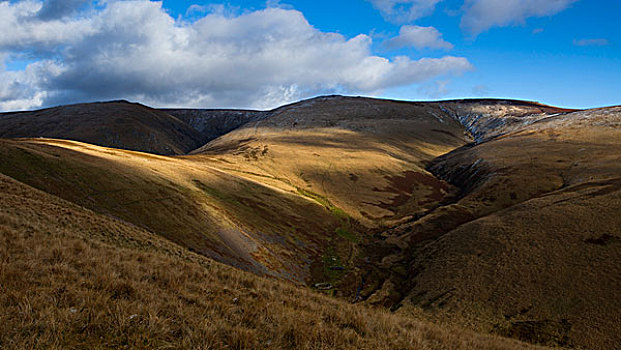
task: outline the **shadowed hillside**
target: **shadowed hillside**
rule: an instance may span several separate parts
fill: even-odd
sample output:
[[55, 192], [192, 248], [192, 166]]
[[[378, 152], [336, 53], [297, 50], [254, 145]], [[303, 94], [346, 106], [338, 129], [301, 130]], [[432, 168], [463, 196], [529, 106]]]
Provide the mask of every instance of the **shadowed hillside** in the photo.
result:
[[198, 109], [160, 109], [165, 112], [183, 121], [196, 130], [203, 136], [202, 140], [203, 144], [229, 132], [249, 122], [261, 120], [269, 116], [270, 112], [246, 110], [220, 110]]
[[167, 155], [184, 154], [200, 146], [204, 141], [202, 135], [196, 130], [180, 120], [166, 113], [138, 104], [125, 101], [116, 101], [112, 102], [80, 104], [57, 107], [29, 112], [0, 113], [0, 138], [33, 137], [42, 137], [75, 140], [98, 145]]
[[397, 227], [384, 233], [387, 242], [395, 245], [400, 252], [381, 258], [386, 267], [405, 266], [405, 275], [392, 274], [384, 283], [386, 289], [374, 295], [396, 294], [395, 303], [420, 307], [435, 318], [544, 344], [604, 349], [613, 348], [621, 342], [617, 332], [621, 307], [618, 294], [621, 289], [621, 181], [619, 165], [621, 161], [621, 108], [616, 107], [547, 117], [536, 121], [522, 129], [474, 146], [463, 147], [435, 160], [428, 170], [463, 190], [460, 200], [437, 209], [424, 218]]

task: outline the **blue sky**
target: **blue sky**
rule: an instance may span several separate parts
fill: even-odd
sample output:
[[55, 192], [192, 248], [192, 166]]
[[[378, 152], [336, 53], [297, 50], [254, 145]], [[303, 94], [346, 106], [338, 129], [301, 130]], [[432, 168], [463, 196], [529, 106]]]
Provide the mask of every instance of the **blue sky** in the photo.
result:
[[484, 97], [495, 97], [534, 100], [553, 105], [582, 108], [621, 104], [621, 29], [616, 18], [621, 11], [621, 0], [352, 0], [324, 1], [320, 0], [199, 2], [190, 0], [154, 2], [144, 0], [92, 2], [84, 0], [21, 0], [0, 3], [0, 30], [8, 35], [0, 43], [0, 110], [27, 109], [69, 103], [123, 98], [155, 106], [271, 108], [283, 103], [322, 94], [337, 93], [414, 100]]

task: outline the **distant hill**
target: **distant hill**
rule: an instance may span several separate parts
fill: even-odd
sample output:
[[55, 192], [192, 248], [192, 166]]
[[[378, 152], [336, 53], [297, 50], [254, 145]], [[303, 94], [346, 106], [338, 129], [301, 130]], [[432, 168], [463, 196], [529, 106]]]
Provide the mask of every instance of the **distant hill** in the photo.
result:
[[268, 117], [270, 113], [269, 111], [237, 110], [192, 109], [159, 109], [183, 121], [200, 133], [202, 137], [203, 144], [229, 132], [249, 122], [258, 121]]
[[0, 113], [0, 138], [39, 137], [65, 139], [80, 141], [102, 146], [167, 155], [184, 154], [202, 145], [204, 139], [199, 132], [180, 120], [166, 113], [138, 104], [125, 101], [115, 101], [111, 102], [79, 104], [57, 107], [29, 112]]

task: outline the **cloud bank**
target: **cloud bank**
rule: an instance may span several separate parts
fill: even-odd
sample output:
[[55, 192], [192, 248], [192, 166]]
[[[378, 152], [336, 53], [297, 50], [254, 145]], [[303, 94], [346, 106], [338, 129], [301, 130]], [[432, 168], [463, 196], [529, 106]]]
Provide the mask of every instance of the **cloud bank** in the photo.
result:
[[[28, 0], [12, 3], [0, 2], [0, 61], [0, 110], [24, 109], [65, 103], [123, 98], [140, 101], [154, 106], [235, 107], [269, 108], [315, 94], [331, 92], [354, 93], [372, 93], [383, 89], [417, 83], [440, 76], [458, 74], [473, 69], [467, 58], [450, 56], [414, 60], [404, 56], [389, 58], [374, 55], [371, 50], [372, 39], [364, 33], [349, 39], [339, 34], [319, 31], [308, 23], [302, 13], [290, 9], [272, 8], [236, 15], [215, 11], [191, 21], [175, 19], [166, 13], [159, 2], [139, 1], [109, 2], [83, 9], [85, 2], [52, 0], [46, 3]], [[4, 65], [15, 60], [27, 60], [29, 65], [9, 71]]]

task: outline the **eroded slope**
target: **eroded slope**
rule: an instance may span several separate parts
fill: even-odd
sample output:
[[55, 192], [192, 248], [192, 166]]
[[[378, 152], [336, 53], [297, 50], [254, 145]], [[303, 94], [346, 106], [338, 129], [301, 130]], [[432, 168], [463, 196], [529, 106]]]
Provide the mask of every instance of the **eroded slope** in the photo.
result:
[[181, 120], [199, 132], [203, 137], [201, 146], [207, 142], [238, 128], [247, 123], [264, 119], [269, 116], [270, 112], [247, 110], [221, 110], [199, 109], [160, 109], [165, 112]]

